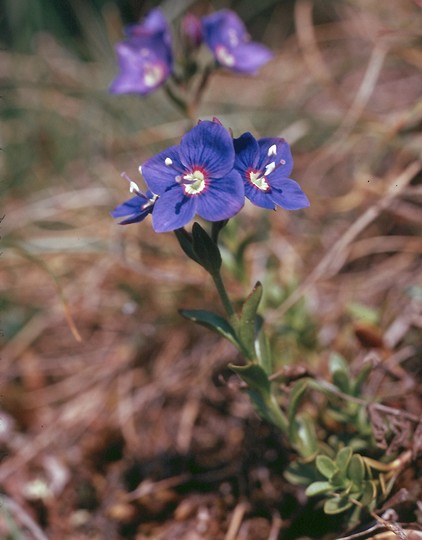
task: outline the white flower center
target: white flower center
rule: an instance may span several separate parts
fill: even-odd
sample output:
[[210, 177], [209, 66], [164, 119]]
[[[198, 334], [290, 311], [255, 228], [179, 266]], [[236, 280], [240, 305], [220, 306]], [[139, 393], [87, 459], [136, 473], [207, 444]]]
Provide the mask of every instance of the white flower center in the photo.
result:
[[143, 83], [148, 87], [153, 87], [160, 83], [164, 76], [164, 71], [161, 65], [149, 62], [146, 62], [144, 66]]
[[206, 185], [205, 177], [202, 171], [197, 169], [188, 174], [182, 177], [184, 181], [183, 185], [185, 194], [190, 195], [196, 195], [200, 193], [205, 189]]
[[235, 60], [234, 56], [222, 45], [218, 45], [220, 46], [217, 46], [215, 52], [217, 60], [222, 64], [230, 67], [234, 65], [235, 64]]
[[249, 179], [252, 184], [256, 187], [262, 191], [267, 191], [271, 188], [270, 187], [266, 180], [266, 178], [263, 174], [262, 176], [260, 171], [251, 171], [247, 174], [249, 174]]

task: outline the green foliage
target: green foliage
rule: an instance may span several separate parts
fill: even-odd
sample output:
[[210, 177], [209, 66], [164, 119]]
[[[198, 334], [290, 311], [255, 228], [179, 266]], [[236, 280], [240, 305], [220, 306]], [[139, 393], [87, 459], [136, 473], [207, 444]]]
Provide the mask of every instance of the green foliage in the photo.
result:
[[366, 403], [362, 398], [363, 387], [372, 367], [369, 362], [363, 364], [357, 373], [352, 373], [348, 363], [342, 355], [334, 352], [329, 356], [329, 369], [331, 382], [308, 376], [301, 378], [286, 388], [287, 377], [280, 376], [283, 387], [272, 374], [273, 359], [270, 343], [265, 331], [263, 317], [257, 314], [264, 295], [264, 287], [258, 282], [243, 302], [238, 315], [233, 312], [220, 276], [221, 258], [218, 243], [218, 230], [211, 237], [195, 222], [191, 236], [183, 231], [178, 231], [177, 236], [182, 248], [188, 256], [204, 267], [213, 277], [228, 314], [230, 322], [219, 315], [205, 311], [182, 310], [183, 316], [216, 332], [230, 341], [245, 358], [245, 365], [230, 365], [231, 369], [243, 380], [250, 398], [259, 415], [279, 428], [288, 439], [296, 454], [296, 459], [290, 464], [285, 473], [286, 478], [293, 483], [305, 486], [307, 497], [324, 497], [324, 510], [326, 514], [337, 514], [349, 512], [349, 523], [357, 519], [363, 509], [371, 510], [384, 499], [394, 482], [393, 473], [395, 465], [377, 461], [374, 457], [377, 451], [366, 407]]

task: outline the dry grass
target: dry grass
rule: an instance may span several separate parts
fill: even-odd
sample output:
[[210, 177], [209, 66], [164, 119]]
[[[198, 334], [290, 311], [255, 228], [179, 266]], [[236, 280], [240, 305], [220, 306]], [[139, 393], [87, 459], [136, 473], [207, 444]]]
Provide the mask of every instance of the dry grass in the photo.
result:
[[[0, 484], [5, 495], [0, 516], [0, 537], [45, 539], [126, 538], [241, 540], [313, 537], [312, 521], [307, 531], [296, 532], [298, 507], [305, 507], [304, 496], [285, 485], [280, 476], [287, 454], [277, 434], [256, 419], [250, 405], [226, 367], [236, 353], [231, 346], [179, 319], [179, 307], [220, 306], [205, 275], [181, 254], [172, 235], [155, 235], [148, 223], [122, 228], [113, 223], [108, 212], [126, 196], [121, 170], [136, 178], [138, 163], [179, 138], [188, 124], [167, 104], [161, 91], [146, 99], [107, 96], [106, 87], [114, 72], [109, 48], [98, 61], [83, 62], [48, 35], [40, 35], [31, 55], [0, 51], [0, 79], [2, 86], [1, 175], [3, 179], [0, 285], [2, 340], [0, 387]], [[267, 241], [247, 251], [249, 272], [244, 289], [227, 276], [236, 295], [243, 296], [254, 282], [268, 272], [266, 302], [280, 364], [294, 362], [324, 374], [328, 350], [339, 350], [353, 361], [375, 346], [378, 364], [373, 390], [394, 394], [394, 404], [421, 415], [421, 235], [422, 101], [421, 8], [414, 2], [351, 0], [322, 6], [309, 0], [297, 0], [291, 13], [296, 29], [290, 35], [280, 16], [287, 14], [275, 1], [264, 31], [268, 42], [278, 53], [257, 78], [247, 79], [220, 72], [212, 80], [198, 116], [217, 116], [237, 134], [249, 129], [258, 136], [283, 135], [293, 144], [296, 177], [311, 200], [311, 209], [298, 213], [278, 212], [270, 217]], [[239, 218], [239, 231], [254, 231], [263, 224], [260, 210], [247, 207]], [[303, 339], [304, 325], [315, 328], [310, 344]], [[283, 333], [282, 316], [292, 323], [293, 335]]]

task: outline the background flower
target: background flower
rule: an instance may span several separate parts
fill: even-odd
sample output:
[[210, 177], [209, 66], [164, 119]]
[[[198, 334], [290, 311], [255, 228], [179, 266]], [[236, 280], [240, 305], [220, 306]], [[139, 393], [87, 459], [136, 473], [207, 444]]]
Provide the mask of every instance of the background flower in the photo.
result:
[[161, 10], [155, 9], [145, 18], [144, 22], [124, 27], [127, 39], [116, 44], [116, 51], [119, 68], [119, 73], [110, 86], [109, 91], [116, 94], [133, 93], [144, 95], [153, 91], [163, 84], [172, 72], [173, 61], [170, 28]]
[[243, 23], [236, 13], [230, 10], [221, 10], [202, 18], [203, 32], [204, 40], [212, 52], [216, 60], [219, 64], [232, 70], [232, 71], [250, 74], [256, 73], [258, 69], [272, 58], [273, 54], [268, 48], [261, 44], [250, 42], [246, 29]]
[[293, 161], [289, 145], [283, 138], [262, 138], [257, 140], [248, 132], [233, 141], [236, 153], [235, 166], [243, 178], [246, 197], [258, 206], [274, 210], [277, 205], [288, 210], [295, 210], [309, 206], [309, 201], [297, 182], [288, 177], [293, 169]]

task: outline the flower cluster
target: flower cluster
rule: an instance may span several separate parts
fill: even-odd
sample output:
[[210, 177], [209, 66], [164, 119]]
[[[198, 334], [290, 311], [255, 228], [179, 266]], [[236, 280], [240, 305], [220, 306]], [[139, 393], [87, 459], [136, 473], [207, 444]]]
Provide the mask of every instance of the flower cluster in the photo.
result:
[[146, 161], [140, 169], [148, 187], [147, 194], [143, 194], [135, 183], [131, 182], [131, 191], [135, 191], [135, 196], [117, 207], [111, 214], [116, 218], [126, 217], [120, 224], [139, 222], [151, 213], [153, 229], [157, 232], [172, 231], [183, 227], [197, 215], [211, 222], [227, 220], [237, 214], [244, 205], [245, 197], [258, 206], [274, 210], [278, 206], [292, 211], [309, 206], [309, 201], [297, 183], [288, 177], [293, 167], [293, 161], [288, 143], [282, 138], [264, 138], [257, 140], [249, 132], [234, 140], [218, 120], [212, 121], [202, 121], [182, 137], [180, 144], [169, 148]]
[[151, 11], [143, 23], [128, 26], [125, 28], [126, 40], [116, 45], [116, 52], [120, 71], [112, 83], [109, 89], [111, 93], [121, 94], [128, 93], [136, 93], [142, 95], [148, 94], [163, 84], [172, 73], [173, 63], [170, 28], [161, 10], [158, 8]]
[[[162, 86], [173, 72], [173, 59], [171, 34], [169, 24], [160, 9], [156, 8], [149, 13], [143, 22], [125, 27], [126, 39], [116, 45], [116, 50], [119, 72], [109, 88], [110, 92], [118, 94], [131, 93], [145, 95]], [[203, 41], [208, 47], [218, 65], [239, 73], [253, 74], [273, 57], [271, 51], [263, 45], [249, 41], [249, 37], [243, 23], [234, 11], [223, 9], [201, 19], [189, 13], [182, 19], [181, 30], [187, 52], [196, 50]]]

